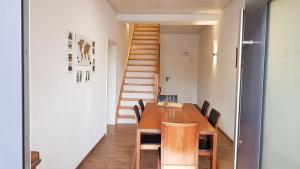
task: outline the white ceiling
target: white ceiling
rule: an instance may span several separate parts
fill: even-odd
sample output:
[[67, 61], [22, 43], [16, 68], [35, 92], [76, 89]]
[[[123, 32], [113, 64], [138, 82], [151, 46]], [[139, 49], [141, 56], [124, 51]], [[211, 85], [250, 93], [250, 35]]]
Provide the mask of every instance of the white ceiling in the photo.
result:
[[199, 34], [201, 31], [205, 26], [195, 25], [161, 25], [160, 28], [160, 33], [163, 34]]
[[231, 0], [107, 0], [111, 5], [119, 14], [122, 13], [191, 13], [212, 12], [218, 12], [228, 4]]

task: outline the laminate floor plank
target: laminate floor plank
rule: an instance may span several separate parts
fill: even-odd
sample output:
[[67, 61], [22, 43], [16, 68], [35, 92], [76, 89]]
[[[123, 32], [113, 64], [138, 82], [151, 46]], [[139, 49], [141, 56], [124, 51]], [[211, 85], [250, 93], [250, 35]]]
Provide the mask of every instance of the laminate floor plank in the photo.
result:
[[[130, 169], [132, 161], [134, 151], [136, 132], [136, 125], [108, 125], [108, 131], [107, 136], [103, 139], [87, 157], [79, 168], [80, 169]], [[218, 132], [218, 169], [233, 169], [233, 145], [226, 137], [222, 132]], [[157, 151], [142, 151], [141, 156], [141, 169], [156, 169], [157, 165]], [[209, 169], [210, 162], [208, 158], [199, 157], [199, 169]]]

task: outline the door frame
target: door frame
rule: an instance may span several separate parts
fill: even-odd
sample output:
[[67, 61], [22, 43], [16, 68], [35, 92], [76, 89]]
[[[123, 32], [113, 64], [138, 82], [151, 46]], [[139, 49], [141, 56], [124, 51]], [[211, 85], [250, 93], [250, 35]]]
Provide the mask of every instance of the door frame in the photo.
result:
[[[109, 96], [109, 78], [108, 78], [110, 74], [109, 71], [109, 60], [110, 58], [109, 53], [109, 49], [110, 45], [113, 45], [115, 49], [115, 63], [114, 63], [116, 66], [117, 56], [117, 42], [110, 38], [107, 38], [106, 41], [106, 113], [105, 117], [106, 125], [106, 135], [107, 133], [108, 117], [111, 112], [107, 112], [109, 111], [108, 105], [109, 101], [110, 98], [108, 98]], [[117, 89], [117, 82], [115, 78], [115, 88]], [[116, 89], [114, 94], [117, 99], [117, 91]], [[117, 75], [116, 69], [114, 73]], [[115, 103], [117, 103], [117, 100], [115, 100]], [[114, 77], [116, 78], [118, 77]], [[113, 113], [115, 113], [114, 111]]]

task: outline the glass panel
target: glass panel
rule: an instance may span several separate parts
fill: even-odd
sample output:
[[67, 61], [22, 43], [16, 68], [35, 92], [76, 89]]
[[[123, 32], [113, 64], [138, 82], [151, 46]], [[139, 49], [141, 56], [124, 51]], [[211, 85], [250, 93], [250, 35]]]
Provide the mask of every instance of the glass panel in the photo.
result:
[[274, 0], [270, 4], [269, 33], [266, 66], [264, 109], [263, 123], [261, 169], [300, 169], [300, 97], [300, 44], [299, 40], [300, 36], [300, 24], [299, 20], [300, 14], [300, 0]]

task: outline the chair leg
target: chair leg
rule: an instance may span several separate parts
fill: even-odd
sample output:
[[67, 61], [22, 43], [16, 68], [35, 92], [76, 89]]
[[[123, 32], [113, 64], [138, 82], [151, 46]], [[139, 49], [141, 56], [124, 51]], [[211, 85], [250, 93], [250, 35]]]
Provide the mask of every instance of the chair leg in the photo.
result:
[[136, 148], [135, 146], [132, 160], [131, 169], [135, 169], [136, 167]]
[[161, 156], [160, 152], [161, 154], [160, 149], [159, 147], [158, 152], [158, 156], [157, 165], [157, 169], [161, 169]]
[[158, 155], [157, 165], [157, 169], [160, 169], [161, 167], [160, 157]]

